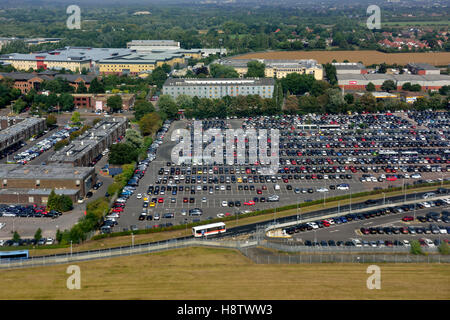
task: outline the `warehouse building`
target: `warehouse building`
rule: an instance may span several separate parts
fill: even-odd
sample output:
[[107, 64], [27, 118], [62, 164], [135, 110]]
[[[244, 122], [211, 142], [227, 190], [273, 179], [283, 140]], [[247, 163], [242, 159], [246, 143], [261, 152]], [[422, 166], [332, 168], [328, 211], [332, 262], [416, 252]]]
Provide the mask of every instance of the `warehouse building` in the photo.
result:
[[62, 163], [69, 164], [75, 167], [82, 167], [91, 165], [94, 160], [106, 149], [108, 148], [121, 137], [124, 137], [127, 126], [127, 121], [126, 117], [118, 117], [110, 118], [108, 117], [101, 121], [74, 140], [68, 145], [59, 150], [49, 158], [49, 163]]
[[239, 75], [240, 77], [244, 77], [248, 71], [247, 63], [251, 61], [257, 61], [265, 64], [265, 77], [270, 78], [275, 78], [280, 79], [286, 77], [289, 73], [310, 74], [314, 75], [316, 80], [323, 80], [323, 70], [322, 65], [318, 64], [316, 60], [308, 59], [310, 60], [280, 60], [258, 59], [222, 59], [219, 63], [223, 65], [233, 67]]
[[336, 74], [340, 75], [341, 74], [367, 74], [368, 72], [366, 68], [363, 64], [359, 63], [341, 63], [336, 62], [331, 64], [336, 68]]
[[192, 58], [195, 59], [200, 59], [202, 52], [198, 49], [181, 49], [177, 50], [155, 50], [147, 52], [136, 53], [136, 52], [118, 57], [113, 57], [101, 60], [98, 64], [100, 74], [124, 74], [137, 75], [146, 72], [153, 71], [156, 67], [160, 67], [164, 64], [169, 64], [172, 68], [176, 65], [182, 66], [186, 65], [188, 59]]
[[407, 65], [408, 70], [413, 74], [422, 75], [439, 75], [440, 73], [440, 69], [433, 66], [429, 64], [423, 63], [411, 63]]
[[385, 74], [338, 74], [337, 77], [339, 87], [345, 90], [365, 90], [366, 86], [370, 83], [374, 84], [377, 90], [381, 90], [381, 86], [385, 80], [393, 80], [396, 85], [399, 91], [405, 83], [418, 84], [422, 87], [422, 90], [438, 90], [442, 87], [450, 84], [450, 76], [446, 75], [429, 75], [401, 74], [397, 75]]
[[1, 183], [0, 194], [0, 203], [17, 203], [46, 204], [49, 194], [53, 188], [57, 194], [65, 194], [69, 196], [75, 201], [84, 196], [96, 182], [96, 174], [94, 168], [75, 167], [62, 165], [54, 166], [29, 165], [25, 166], [13, 164], [5, 164], [0, 167], [0, 179]]
[[24, 141], [28, 139], [32, 136], [45, 130], [46, 126], [46, 122], [44, 118], [27, 118], [13, 125], [8, 127], [0, 132], [0, 152], [7, 148], [16, 144]]
[[135, 50], [137, 52], [147, 52], [155, 50], [176, 50], [180, 49], [180, 42], [179, 42], [172, 40], [131, 40], [133, 41], [127, 43], [127, 48], [131, 50]]
[[222, 79], [215, 78], [193, 79], [179, 79], [171, 78], [166, 80], [163, 86], [163, 93], [175, 98], [182, 94], [190, 96], [196, 96], [199, 98], [213, 98], [215, 99], [227, 96], [250, 95], [258, 95], [264, 98], [272, 98], [274, 90], [275, 80], [272, 78]]
[[2, 130], [14, 125], [24, 120], [24, 118], [18, 117], [0, 116], [0, 130]]
[[76, 72], [81, 72], [83, 69], [92, 70], [96, 67], [96, 63], [101, 60], [110, 57], [117, 57], [131, 53], [132, 51], [128, 49], [118, 48], [102, 48], [80, 47], [66, 47], [64, 48], [45, 52], [25, 54], [17, 53], [5, 54], [0, 56], [0, 61], [8, 63], [18, 70], [24, 70], [28, 71], [30, 68], [34, 70], [41, 69], [50, 69], [59, 70], [64, 69]]

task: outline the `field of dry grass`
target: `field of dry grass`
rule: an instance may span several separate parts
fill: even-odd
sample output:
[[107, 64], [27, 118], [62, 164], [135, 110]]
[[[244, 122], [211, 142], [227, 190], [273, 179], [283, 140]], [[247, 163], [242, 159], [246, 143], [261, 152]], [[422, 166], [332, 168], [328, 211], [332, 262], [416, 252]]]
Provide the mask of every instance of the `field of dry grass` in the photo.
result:
[[67, 276], [66, 271], [67, 265], [0, 271], [1, 284], [0, 289], [0, 299], [168, 299], [172, 300], [193, 299], [275, 299], [279, 300], [302, 299], [450, 299], [450, 266], [443, 264], [380, 264], [381, 272], [381, 290], [368, 290], [366, 286], [368, 276], [365, 264], [257, 265], [235, 250], [204, 248], [187, 248], [149, 254], [78, 263], [81, 270], [81, 290], [67, 290], [66, 285]]
[[418, 53], [389, 53], [389, 54], [377, 51], [275, 51], [271, 52], [250, 53], [234, 57], [237, 59], [247, 59], [251, 58], [266, 59], [314, 59], [322, 64], [330, 62], [334, 59], [339, 62], [346, 60], [353, 62], [363, 61], [361, 62], [365, 65], [369, 65], [383, 63], [393, 64], [395, 63], [403, 65], [414, 62], [428, 63], [434, 65], [448, 65], [450, 62], [450, 52]]

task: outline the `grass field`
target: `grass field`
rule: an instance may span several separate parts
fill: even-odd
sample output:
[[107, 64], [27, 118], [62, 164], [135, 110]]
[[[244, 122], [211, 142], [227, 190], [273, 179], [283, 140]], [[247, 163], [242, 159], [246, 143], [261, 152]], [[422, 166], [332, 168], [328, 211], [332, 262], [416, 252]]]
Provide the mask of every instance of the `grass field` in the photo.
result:
[[366, 283], [368, 276], [365, 264], [263, 265], [256, 265], [236, 250], [202, 248], [188, 248], [156, 253], [77, 263], [81, 270], [81, 290], [69, 290], [65, 287], [68, 276], [66, 272], [67, 265], [0, 271], [1, 284], [0, 299], [169, 299], [174, 300], [193, 299], [362, 299], [450, 299], [450, 266], [442, 264], [380, 264], [381, 272], [381, 290], [367, 290]]
[[434, 65], [446, 65], [450, 63], [450, 52], [416, 53], [387, 53], [371, 50], [362, 51], [274, 51], [268, 52], [250, 53], [234, 57], [237, 59], [248, 59], [252, 58], [263, 59], [314, 59], [322, 64], [330, 62], [331, 63], [334, 59], [339, 62], [343, 62], [345, 60], [352, 62], [362, 61], [363, 64], [368, 65], [383, 63], [393, 64], [395, 63], [403, 65], [414, 62], [428, 63]]

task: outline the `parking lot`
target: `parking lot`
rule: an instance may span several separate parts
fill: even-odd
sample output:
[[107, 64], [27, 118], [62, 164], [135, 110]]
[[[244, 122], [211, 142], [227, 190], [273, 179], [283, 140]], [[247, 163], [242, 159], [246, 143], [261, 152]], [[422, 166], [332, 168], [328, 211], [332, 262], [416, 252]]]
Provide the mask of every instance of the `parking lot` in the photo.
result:
[[[133, 227], [144, 228], [169, 224], [181, 224], [249, 211], [272, 208], [335, 196], [405, 185], [428, 181], [442, 181], [449, 178], [450, 163], [448, 159], [449, 113], [442, 113], [441, 118], [431, 118], [424, 114], [413, 113], [408, 117], [390, 114], [342, 116], [313, 116], [306, 118], [286, 116], [275, 118], [265, 117], [249, 119], [208, 120], [202, 122], [203, 128], [233, 128], [280, 129], [280, 164], [278, 173], [271, 175], [262, 175], [258, 164], [232, 165], [176, 165], [171, 162], [170, 153], [176, 142], [170, 141], [172, 130], [183, 128], [193, 129], [193, 121], [175, 121], [170, 127], [156, 153], [156, 158], [151, 162], [135, 188], [131, 188], [129, 197], [114, 230], [119, 231]], [[189, 210], [201, 208], [202, 216], [189, 216]], [[139, 218], [143, 212], [147, 216]], [[155, 221], [155, 215], [161, 217]]]
[[440, 202], [436, 206], [433, 201], [427, 201], [434, 207], [428, 208], [418, 205], [414, 211], [414, 205], [406, 206], [398, 206], [361, 213], [356, 213], [332, 218], [320, 219], [310, 222], [302, 223], [301, 221], [296, 225], [284, 229], [283, 233], [290, 236], [296, 243], [311, 246], [351, 245], [359, 242], [361, 245], [374, 247], [396, 245], [403, 246], [413, 240], [430, 239], [437, 245], [442, 241], [448, 241], [450, 232], [450, 220], [449, 213], [450, 196], [446, 202]]

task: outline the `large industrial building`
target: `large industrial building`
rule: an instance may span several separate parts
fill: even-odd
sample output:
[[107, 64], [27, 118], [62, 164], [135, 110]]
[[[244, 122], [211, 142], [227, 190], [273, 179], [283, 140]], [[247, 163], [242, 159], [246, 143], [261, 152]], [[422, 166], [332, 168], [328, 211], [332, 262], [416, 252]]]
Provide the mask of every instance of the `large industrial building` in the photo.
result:
[[100, 74], [123, 74], [138, 75], [147, 72], [152, 71], [157, 67], [167, 64], [172, 67], [176, 65], [183, 66], [186, 64], [186, 60], [191, 58], [200, 59], [202, 54], [199, 49], [180, 49], [176, 50], [156, 50], [138, 53], [134, 52], [129, 54], [118, 57], [111, 57], [101, 60], [98, 64]]
[[49, 163], [68, 164], [81, 167], [90, 165], [95, 158], [117, 141], [119, 137], [124, 137], [127, 126], [127, 121], [126, 117], [108, 117], [98, 123], [93, 127], [72, 141], [71, 143], [59, 150], [49, 158]]
[[366, 74], [369, 72], [368, 71], [364, 65], [360, 63], [340, 63], [336, 62], [331, 64], [336, 68], [336, 73], [337, 75], [346, 74]]
[[240, 77], [244, 77], [248, 70], [247, 64], [251, 61], [257, 61], [265, 64], [265, 77], [281, 79], [291, 73], [308, 74], [312, 74], [316, 80], [323, 80], [323, 67], [314, 60], [278, 60], [256, 59], [222, 59], [219, 63], [226, 66], [230, 66], [234, 68]]
[[221, 98], [227, 96], [250, 95], [258, 95], [264, 98], [272, 98], [274, 90], [275, 80], [272, 78], [222, 79], [216, 78], [192, 79], [183, 79], [171, 78], [166, 80], [163, 86], [163, 93], [175, 98], [183, 94], [190, 96], [196, 96], [200, 98]]
[[131, 50], [135, 50], [137, 52], [150, 52], [154, 50], [176, 50], [180, 49], [180, 42], [179, 42], [172, 40], [131, 40], [133, 41], [127, 43], [127, 48]]
[[[11, 146], [24, 141], [28, 139], [35, 134], [44, 131], [46, 127], [46, 122], [44, 118], [36, 118], [32, 117], [30, 118], [26, 118], [22, 120], [16, 119], [14, 124], [9, 126], [5, 129], [0, 132], [0, 152]], [[11, 123], [7, 120], [2, 120], [3, 123], [8, 125]]]
[[51, 191], [54, 190], [56, 194], [63, 194], [68, 195], [74, 201], [84, 197], [89, 190], [96, 182], [95, 168], [76, 167], [59, 165], [55, 166], [29, 165], [26, 166], [13, 164], [4, 164], [0, 166], [0, 179], [1, 183], [0, 190], [0, 203], [41, 204], [46, 204]]
[[337, 77], [339, 87], [348, 90], [365, 90], [366, 86], [370, 83], [374, 84], [376, 89], [380, 90], [383, 83], [387, 80], [392, 80], [396, 85], [399, 91], [405, 83], [418, 84], [422, 87], [422, 90], [438, 90], [443, 86], [450, 85], [450, 76], [438, 74], [439, 75], [426, 75], [404, 74], [395, 75], [389, 74], [373, 73], [375, 74], [338, 74]]
[[64, 69], [76, 72], [80, 72], [84, 69], [91, 70], [95, 68], [97, 62], [108, 57], [117, 57], [131, 53], [131, 50], [122, 48], [102, 48], [80, 47], [64, 47], [66, 48], [44, 52], [27, 54], [15, 53], [5, 54], [0, 56], [0, 61], [8, 63], [18, 70], [23, 70], [27, 71], [30, 69], [36, 70], [41, 69], [50, 69], [59, 70]]

